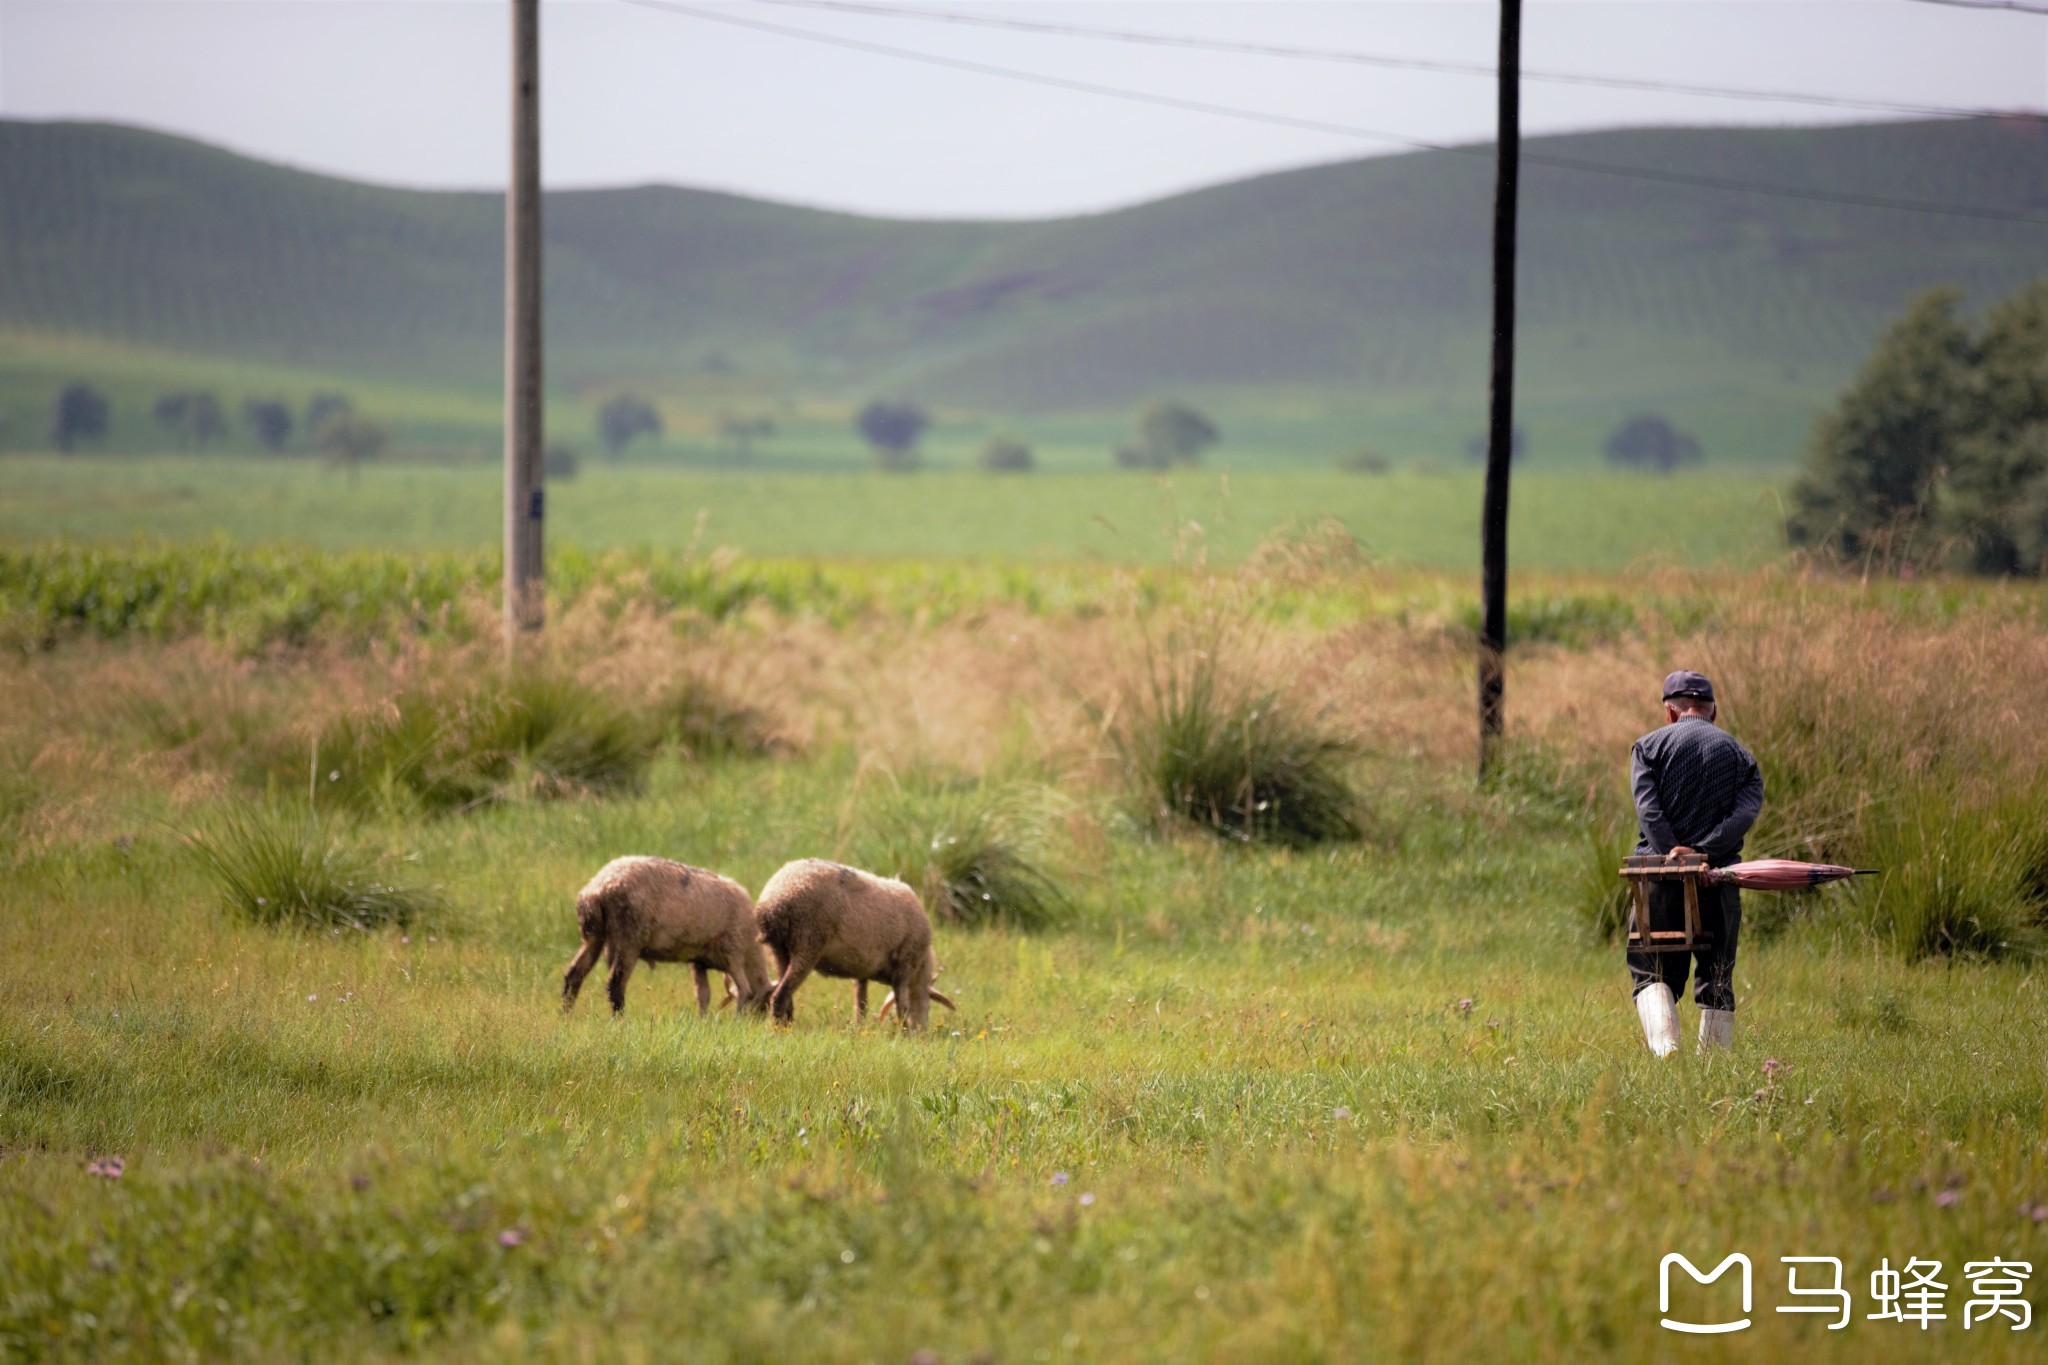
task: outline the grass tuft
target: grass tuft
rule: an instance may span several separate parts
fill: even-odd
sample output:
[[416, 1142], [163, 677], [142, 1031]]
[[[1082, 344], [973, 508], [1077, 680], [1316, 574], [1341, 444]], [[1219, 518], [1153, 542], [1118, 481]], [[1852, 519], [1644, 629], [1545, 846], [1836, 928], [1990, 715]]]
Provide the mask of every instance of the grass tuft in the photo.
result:
[[935, 920], [968, 926], [999, 925], [1026, 930], [1047, 929], [1064, 919], [1071, 906], [1047, 866], [1049, 799], [1020, 789], [998, 790], [976, 783], [932, 794], [898, 791], [885, 802], [873, 823], [869, 849], [863, 851], [872, 865], [915, 886]]
[[428, 889], [388, 880], [379, 874], [381, 860], [314, 820], [271, 813], [245, 811], [224, 816], [211, 827], [188, 837], [191, 852], [213, 881], [227, 910], [263, 926], [366, 931], [388, 926], [403, 927], [439, 905], [436, 896]]
[[766, 712], [739, 700], [713, 681], [688, 673], [668, 685], [654, 703], [654, 718], [664, 736], [686, 757], [695, 760], [768, 756], [784, 746]]
[[1362, 748], [1358, 741], [1277, 688], [1264, 687], [1235, 674], [1223, 664], [1225, 633], [1219, 631], [1201, 648], [1152, 652], [1136, 700], [1108, 728], [1131, 784], [1149, 816], [1162, 826], [1188, 822], [1233, 840], [1300, 847], [1361, 838], [1363, 803], [1349, 773]]
[[2010, 797], [1987, 809], [1959, 806], [1952, 791], [1924, 786], [1904, 793], [1875, 819], [1868, 846], [1871, 859], [1884, 872], [1871, 886], [1858, 886], [1855, 904], [1866, 926], [1908, 960], [1939, 956], [1999, 957], [2040, 954], [2048, 944], [2048, 836], [2039, 823], [2040, 792]]
[[508, 678], [499, 675], [466, 687], [419, 687], [400, 693], [375, 712], [341, 717], [321, 733], [317, 753], [321, 792], [357, 809], [418, 808], [433, 812], [457, 811], [514, 799], [554, 799], [582, 795], [601, 796], [638, 790], [661, 741], [660, 730], [601, 692], [561, 674], [541, 673]]

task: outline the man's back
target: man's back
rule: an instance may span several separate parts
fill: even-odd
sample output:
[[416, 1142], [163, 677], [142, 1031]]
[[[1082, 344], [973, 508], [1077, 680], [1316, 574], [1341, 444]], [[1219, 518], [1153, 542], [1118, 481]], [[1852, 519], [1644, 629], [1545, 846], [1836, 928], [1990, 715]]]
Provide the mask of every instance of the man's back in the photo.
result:
[[1638, 853], [1666, 853], [1682, 845], [1706, 854], [1713, 865], [1722, 866], [1739, 860], [1743, 841], [1761, 808], [1763, 793], [1761, 772], [1754, 758], [1742, 744], [1701, 714], [1689, 714], [1639, 739], [1632, 749], [1632, 777], [1640, 820]]

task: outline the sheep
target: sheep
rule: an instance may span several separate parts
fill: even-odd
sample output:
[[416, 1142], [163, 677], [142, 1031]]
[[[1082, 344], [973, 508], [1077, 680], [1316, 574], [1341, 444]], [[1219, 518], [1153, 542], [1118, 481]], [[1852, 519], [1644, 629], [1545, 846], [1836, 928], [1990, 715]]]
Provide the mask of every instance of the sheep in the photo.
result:
[[626, 984], [637, 962], [690, 962], [700, 1015], [709, 1011], [709, 969], [726, 973], [742, 1009], [762, 1010], [773, 985], [754, 925], [752, 898], [740, 884], [715, 873], [657, 857], [630, 856], [608, 862], [579, 892], [576, 909], [583, 942], [562, 979], [563, 1010], [572, 1009], [584, 980], [603, 952], [610, 958], [607, 993], [615, 1015], [623, 1012]]
[[811, 972], [857, 981], [857, 1003], [864, 1008], [866, 983], [872, 979], [890, 984], [903, 1026], [917, 1030], [927, 1026], [935, 968], [930, 921], [915, 892], [904, 883], [824, 860], [808, 859], [785, 864], [764, 887], [754, 912], [761, 938], [773, 955], [779, 973], [769, 999], [778, 1022], [792, 1021], [794, 995]]

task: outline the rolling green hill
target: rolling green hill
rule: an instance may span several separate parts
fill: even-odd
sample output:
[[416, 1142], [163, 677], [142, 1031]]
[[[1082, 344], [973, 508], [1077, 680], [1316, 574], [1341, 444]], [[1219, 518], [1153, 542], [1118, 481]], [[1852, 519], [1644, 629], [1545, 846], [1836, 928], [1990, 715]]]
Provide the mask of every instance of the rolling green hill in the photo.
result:
[[[827, 405], [896, 392], [1091, 450], [1145, 397], [1175, 391], [1217, 409], [1240, 457], [1326, 461], [1361, 439], [1405, 456], [1455, 460], [1483, 405], [1490, 157], [1447, 152], [1382, 157], [1262, 177], [1107, 214], [1029, 224], [879, 221], [669, 187], [552, 193], [546, 203], [550, 380], [570, 403], [626, 383], [660, 394], [681, 427], [734, 402]], [[382, 189], [277, 167], [169, 136], [104, 125], [0, 122], [0, 399], [26, 414], [55, 374], [157, 365], [268, 367], [253, 391], [336, 375], [401, 387], [468, 392], [457, 434], [415, 439], [442, 448], [489, 449], [500, 330], [500, 201], [496, 195]], [[2048, 231], [2043, 226], [1784, 199], [1531, 166], [1523, 203], [1521, 399], [1537, 461], [1583, 460], [1624, 412], [1659, 409], [1703, 434], [1711, 458], [1782, 464], [1796, 454], [1809, 419], [1911, 292], [1954, 281], [1981, 301], [2048, 269]], [[1792, 130], [1642, 130], [1531, 139], [1530, 152], [1737, 180], [2048, 214], [2048, 127], [1988, 120]], [[39, 441], [34, 415], [18, 415], [0, 439], [15, 449]]]

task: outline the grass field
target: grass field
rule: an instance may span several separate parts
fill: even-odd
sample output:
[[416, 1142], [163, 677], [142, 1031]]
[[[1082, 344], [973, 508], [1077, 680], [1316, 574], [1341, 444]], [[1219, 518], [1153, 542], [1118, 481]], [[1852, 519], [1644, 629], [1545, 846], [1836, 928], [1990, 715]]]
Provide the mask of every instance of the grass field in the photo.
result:
[[[2013, 847], [1969, 840], [2018, 796], [2036, 832], [2047, 744], [2001, 717], [2048, 702], [2040, 589], [1943, 583], [1867, 587], [1784, 573], [1604, 580], [1637, 614], [1575, 645], [1529, 644], [1510, 660], [1511, 762], [1492, 788], [1470, 785], [1468, 646], [1440, 622], [1392, 612], [1340, 622], [1267, 614], [1267, 589], [1362, 601], [1379, 581], [1358, 567], [1306, 561], [1192, 581], [1182, 599], [1105, 588], [1106, 609], [1062, 614], [1010, 600], [941, 621], [762, 610], [720, 622], [650, 613], [592, 586], [552, 624], [554, 665], [631, 708], [694, 676], [774, 737], [732, 758], [664, 750], [636, 789], [544, 802], [530, 793], [441, 816], [357, 775], [333, 728], [430, 686], [490, 687], [492, 646], [429, 633], [364, 647], [318, 622], [297, 646], [237, 653], [199, 635], [51, 640], [0, 665], [0, 1352], [9, 1358], [205, 1357], [912, 1360], [1349, 1359], [2038, 1359], [2041, 1324], [1962, 1323], [1966, 1263], [2000, 1257], [2041, 1265], [2048, 1250], [2048, 1066], [2038, 1042], [2041, 886], [1997, 877]], [[579, 884], [615, 853], [659, 850], [760, 884], [783, 859], [808, 853], [874, 863], [966, 802], [1000, 799], [1037, 811], [1028, 848], [1070, 901], [1050, 929], [939, 927], [940, 983], [961, 1005], [924, 1038], [854, 1021], [845, 983], [813, 980], [788, 1031], [691, 1010], [687, 972], [642, 970], [617, 1021], [594, 989], [566, 1019], [555, 1002]], [[1589, 930], [1591, 888], [1607, 885], [1622, 756], [1669, 661], [1712, 668], [1773, 786], [1756, 851], [1886, 852], [1891, 877], [1807, 902], [1748, 900], [1735, 1051], [1655, 1062], [1642, 1051], [1616, 947]], [[1106, 735], [1157, 657], [1199, 639], [1357, 738], [1365, 838], [1299, 850], [1238, 845], [1148, 817]], [[237, 812], [309, 810], [324, 832], [437, 895], [402, 932], [270, 930], [230, 913], [187, 843]], [[1751, 1329], [1685, 1344], [1659, 1327], [1658, 1262], [1677, 1251], [1706, 1269], [1737, 1250], [1756, 1266]], [[2009, 941], [1933, 954], [1883, 925], [1958, 892], [2007, 915]], [[1868, 1319], [1872, 1270], [1940, 1259], [1948, 1317], [1928, 1330]], [[1840, 1256], [1855, 1321], [1788, 1315], [1784, 1256]], [[1669, 1316], [1720, 1320], [1734, 1299], [1681, 1281]], [[1914, 792], [1944, 803], [1926, 843], [1896, 842]], [[1948, 892], [1915, 881], [1939, 850]]]
[[[750, 555], [1154, 562], [1202, 549], [1219, 560], [1236, 560], [1279, 530], [1339, 517], [1371, 559], [1450, 570], [1477, 564], [1477, 474], [1191, 473], [1164, 479], [1138, 475], [750, 475], [597, 464], [572, 481], [550, 484], [550, 535], [557, 545], [711, 550], [722, 545]], [[496, 544], [501, 490], [493, 467], [398, 464], [365, 467], [357, 484], [317, 462], [216, 457], [15, 457], [1, 461], [0, 542], [59, 535], [86, 540], [223, 535], [242, 541], [289, 541], [327, 548], [486, 548]], [[1528, 570], [1610, 571], [1645, 562], [1702, 567], [1755, 565], [1778, 554], [1783, 544], [1777, 480], [1753, 476], [1531, 475], [1517, 481], [1510, 537], [1515, 562]]]

